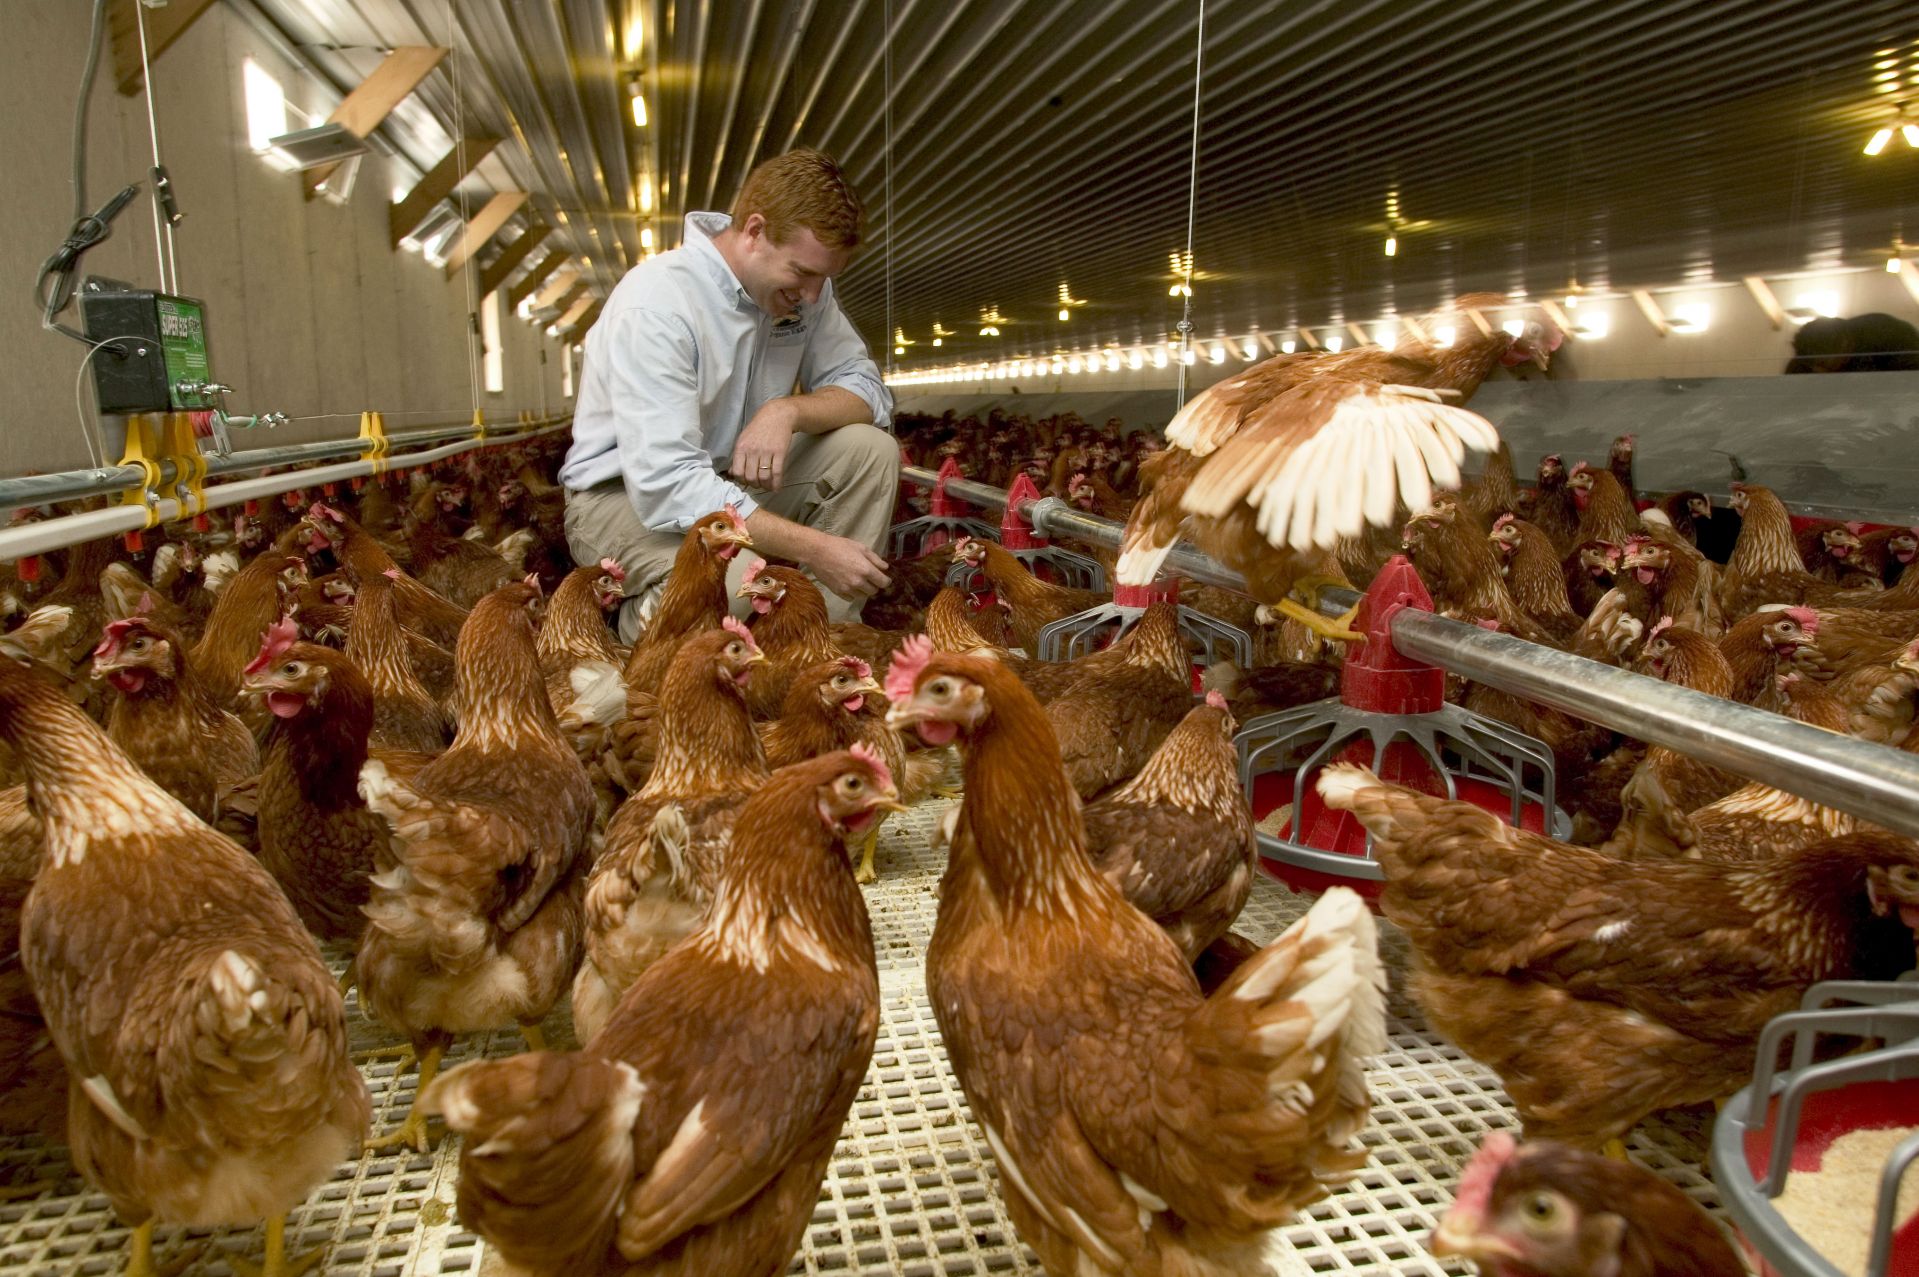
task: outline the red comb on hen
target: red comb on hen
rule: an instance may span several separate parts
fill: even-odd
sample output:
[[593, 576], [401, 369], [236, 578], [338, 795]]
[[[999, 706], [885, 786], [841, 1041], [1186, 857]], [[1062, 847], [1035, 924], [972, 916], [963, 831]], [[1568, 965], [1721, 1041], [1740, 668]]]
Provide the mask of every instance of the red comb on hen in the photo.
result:
[[1206, 706], [1223, 711], [1229, 709], [1226, 700], [1222, 693], [1217, 690], [1209, 690], [1204, 697]]
[[862, 679], [871, 678], [871, 666], [862, 659], [852, 656], [844, 656], [839, 660], [839, 665], [849, 672]]
[[342, 525], [345, 521], [345, 515], [321, 502], [316, 501], [308, 509], [307, 514], [308, 518], [326, 518]]
[[890, 788], [894, 785], [889, 767], [877, 752], [863, 742], [856, 742], [849, 750], [853, 757], [868, 767], [882, 787]]
[[736, 506], [730, 502], [724, 506], [724, 510], [736, 529], [743, 532], [747, 530], [745, 520], [739, 513]]
[[759, 559], [752, 563], [747, 569], [743, 577], [743, 583], [753, 583], [761, 576], [769, 565], [767, 560]]
[[1647, 643], [1658, 637], [1672, 627], [1674, 622], [1672, 616], [1663, 616], [1645, 636]]
[[299, 635], [298, 627], [292, 616], [285, 616], [265, 631], [261, 650], [254, 660], [242, 672], [249, 674], [261, 672], [270, 664], [284, 654], [298, 641]]
[[1813, 609], [1801, 606], [1784, 608], [1784, 614], [1796, 623], [1809, 634], [1816, 633], [1819, 627], [1819, 617], [1817, 612]]
[[736, 618], [728, 616], [723, 621], [723, 628], [727, 631], [746, 643], [749, 651], [759, 651], [758, 647], [750, 630]]
[[111, 621], [104, 627], [102, 639], [93, 651], [92, 656], [97, 659], [111, 654], [124, 640], [128, 632], [139, 627], [139, 620], [132, 618]]
[[921, 634], [911, 637], [896, 651], [886, 677], [884, 690], [889, 699], [897, 703], [911, 698], [920, 675], [932, 658], [934, 648], [929, 636]]
[[1502, 528], [1515, 522], [1517, 518], [1511, 513], [1504, 513], [1497, 518], [1493, 526], [1492, 530], [1496, 532]]
[[614, 559], [607, 557], [600, 560], [599, 567], [615, 581], [624, 584], [626, 573], [623, 567]]
[[1492, 1192], [1498, 1179], [1517, 1152], [1517, 1142], [1508, 1131], [1494, 1131], [1488, 1134], [1461, 1175], [1455, 1189], [1453, 1208], [1475, 1218], [1484, 1218], [1489, 1211]]

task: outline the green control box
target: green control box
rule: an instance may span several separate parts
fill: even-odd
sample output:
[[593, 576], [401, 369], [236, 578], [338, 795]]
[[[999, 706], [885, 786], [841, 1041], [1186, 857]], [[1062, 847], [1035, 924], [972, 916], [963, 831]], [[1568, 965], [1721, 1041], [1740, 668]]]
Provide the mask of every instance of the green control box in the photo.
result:
[[91, 356], [90, 363], [102, 413], [125, 413], [204, 409], [218, 406], [203, 388], [211, 382], [203, 305], [199, 300], [165, 294], [100, 277], [88, 277], [79, 293], [86, 337], [95, 343], [108, 343]]

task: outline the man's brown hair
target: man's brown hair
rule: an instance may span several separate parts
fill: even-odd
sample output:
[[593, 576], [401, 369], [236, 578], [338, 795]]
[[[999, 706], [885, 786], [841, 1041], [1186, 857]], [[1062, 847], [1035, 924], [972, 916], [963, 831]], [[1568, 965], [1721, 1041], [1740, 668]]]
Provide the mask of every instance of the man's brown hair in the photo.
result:
[[826, 248], [849, 251], [861, 242], [863, 207], [835, 160], [817, 151], [801, 148], [762, 162], [751, 171], [732, 209], [732, 225], [742, 228], [749, 215], [757, 212], [765, 218], [767, 235], [773, 243], [784, 243], [800, 226], [811, 230]]

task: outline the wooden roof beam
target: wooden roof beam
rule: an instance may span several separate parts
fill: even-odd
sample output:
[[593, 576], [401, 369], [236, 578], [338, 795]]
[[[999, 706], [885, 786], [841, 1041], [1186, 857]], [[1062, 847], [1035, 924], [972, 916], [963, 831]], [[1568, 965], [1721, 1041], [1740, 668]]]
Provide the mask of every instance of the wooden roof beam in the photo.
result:
[[529, 198], [526, 192], [510, 191], [495, 194], [466, 225], [447, 255], [445, 270], [448, 279], [456, 276], [474, 254], [503, 227], [505, 223]]
[[535, 295], [534, 304], [536, 310], [563, 303], [563, 299], [570, 300], [574, 287], [584, 288], [584, 283], [580, 278], [577, 270], [568, 268], [557, 275], [539, 292]]
[[[450, 52], [447, 48], [426, 46], [403, 46], [391, 50], [367, 78], [341, 101], [325, 122], [339, 124], [357, 137], [365, 138], [372, 134], [399, 103], [407, 98]], [[338, 167], [336, 162], [306, 170], [303, 174], [304, 189], [309, 198]]]
[[391, 244], [397, 250], [402, 240], [424, 223], [434, 207], [451, 194], [462, 180], [499, 144], [500, 139], [488, 137], [470, 137], [460, 141], [398, 202], [390, 205], [389, 214]]
[[600, 303], [589, 295], [581, 295], [554, 324], [563, 339], [570, 339], [571, 330], [584, 319], [588, 312]]
[[[115, 75], [119, 92], [126, 95], [138, 94], [143, 84], [140, 24], [142, 15], [135, 10], [140, 0], [113, 0], [108, 19], [113, 50]], [[212, 6], [213, 0], [174, 0], [163, 8], [145, 10], [147, 62], [153, 62], [188, 29], [199, 16]]]
[[496, 259], [481, 271], [478, 295], [484, 297], [497, 290], [513, 272], [550, 233], [551, 227], [542, 223], [533, 225], [504, 247]]
[[507, 305], [510, 310], [515, 309], [567, 260], [569, 254], [563, 249], [552, 249], [517, 282], [510, 287], [507, 294]]
[[561, 340], [567, 342], [578, 342], [596, 321], [603, 310], [605, 303], [605, 298], [591, 298], [591, 304], [568, 326], [563, 326], [560, 335]]

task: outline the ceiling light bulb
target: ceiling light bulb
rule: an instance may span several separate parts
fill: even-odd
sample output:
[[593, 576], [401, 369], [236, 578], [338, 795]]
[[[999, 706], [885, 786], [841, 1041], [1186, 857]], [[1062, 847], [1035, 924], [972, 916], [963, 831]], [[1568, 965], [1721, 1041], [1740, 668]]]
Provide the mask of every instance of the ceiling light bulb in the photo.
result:
[[651, 250], [654, 246], [654, 235], [651, 227], [642, 227], [639, 236], [640, 247], [645, 250]]
[[1291, 339], [1287, 339], [1280, 342], [1280, 349], [1282, 354], [1290, 354], [1295, 352], [1297, 348], [1297, 344], [1295, 340]]
[[1886, 273], [1895, 274], [1900, 273], [1902, 263], [1900, 257], [1895, 254], [1887, 259], [1885, 266]]
[[897, 355], [903, 355], [905, 352], [905, 346], [896, 345], [893, 352]]
[[631, 98], [631, 110], [634, 126], [644, 129], [648, 124], [648, 117], [645, 99], [639, 92], [635, 92]]
[[1881, 128], [1874, 132], [1864, 148], [1864, 154], [1868, 156], [1877, 156], [1882, 152], [1891, 140], [1893, 132], [1890, 126]]
[[1384, 255], [1391, 257], [1396, 256], [1397, 248], [1397, 243], [1396, 236], [1389, 235], [1385, 240], [1384, 249]]
[[1135, 349], [1128, 354], [1127, 361], [1128, 367], [1133, 370], [1138, 370], [1142, 368], [1144, 364], [1144, 356], [1139, 350]]
[[1210, 361], [1216, 364], [1223, 362], [1226, 356], [1226, 351], [1223, 344], [1215, 343], [1211, 348], [1209, 352], [1209, 357]]
[[1059, 321], [1067, 321], [1069, 318], [1069, 310], [1063, 307], [1058, 310], [1057, 314]]
[[1257, 356], [1258, 350], [1257, 342], [1249, 338], [1244, 343], [1242, 347], [1243, 358], [1249, 361], [1253, 359]]
[[1328, 351], [1336, 353], [1343, 349], [1344, 341], [1342, 336], [1335, 334], [1328, 337], [1325, 344]]
[[1501, 325], [1502, 330], [1510, 336], [1517, 338], [1523, 334], [1525, 326], [1523, 321], [1516, 319], [1504, 321]]
[[1903, 123], [1900, 127], [1901, 135], [1909, 147], [1919, 149], [1919, 124], [1909, 123]]
[[1196, 361], [1196, 352], [1190, 349], [1181, 352], [1181, 362], [1187, 365], [1193, 365]]
[[1433, 344], [1438, 347], [1449, 348], [1456, 339], [1457, 331], [1454, 325], [1437, 325], [1433, 331]]
[[1152, 360], [1155, 367], [1162, 369], [1168, 366], [1168, 357], [1165, 348], [1156, 348], [1153, 353]]

